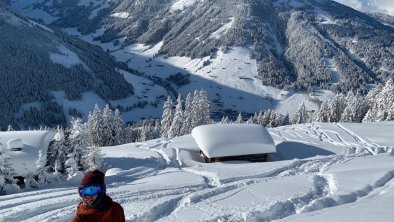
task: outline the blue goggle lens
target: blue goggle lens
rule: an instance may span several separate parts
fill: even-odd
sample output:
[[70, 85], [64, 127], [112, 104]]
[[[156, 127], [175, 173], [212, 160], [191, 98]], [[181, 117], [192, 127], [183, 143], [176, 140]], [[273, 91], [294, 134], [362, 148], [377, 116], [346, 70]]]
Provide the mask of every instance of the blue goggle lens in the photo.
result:
[[85, 186], [80, 188], [79, 191], [80, 196], [82, 197], [89, 196], [94, 196], [98, 194], [100, 191], [101, 193], [101, 186], [99, 185], [88, 185], [90, 186]]

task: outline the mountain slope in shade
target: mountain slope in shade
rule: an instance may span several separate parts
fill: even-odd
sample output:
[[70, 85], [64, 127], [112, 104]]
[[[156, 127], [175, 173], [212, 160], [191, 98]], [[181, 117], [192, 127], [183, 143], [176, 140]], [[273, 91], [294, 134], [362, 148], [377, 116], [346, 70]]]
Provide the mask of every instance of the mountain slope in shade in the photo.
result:
[[125, 98], [133, 94], [133, 88], [131, 84], [125, 81], [122, 75], [114, 70], [119, 64], [99, 48], [86, 43], [77, 38], [73, 38], [43, 26], [26, 18], [10, 10], [4, 3], [0, 3], [0, 51], [2, 58], [0, 64], [1, 92], [0, 101], [1, 105], [0, 127], [4, 129], [9, 123], [15, 127], [36, 127], [42, 125], [52, 126], [65, 124], [66, 122], [62, 107], [57, 102], [52, 93], [56, 91], [64, 91], [64, 98], [71, 101], [81, 99], [83, 93], [90, 91], [95, 93], [104, 100], [115, 100]]
[[84, 1], [63, 2], [33, 1], [21, 5], [21, 1], [15, 0], [10, 3], [27, 14], [35, 12], [35, 18], [41, 12], [43, 21], [48, 20], [53, 25], [61, 27], [76, 27], [83, 33], [87, 34], [100, 29], [105, 31], [95, 39], [105, 42], [113, 42], [124, 47], [137, 42], [152, 45], [163, 42], [158, 54], [165, 56], [185, 56], [193, 58], [216, 57], [219, 51], [225, 51], [230, 47], [253, 47], [249, 57], [255, 58], [259, 78], [262, 84], [277, 87], [291, 87], [311, 90], [317, 86], [336, 91], [345, 91], [352, 90], [366, 92], [369, 84], [379, 83], [393, 77], [394, 60], [393, 55], [394, 29], [369, 16], [333, 1], [279, 0], [259, 1], [255, 0], [183, 1], [162, 0], [158, 1], [146, 0], [128, 1], [92, 1], [88, 3]]

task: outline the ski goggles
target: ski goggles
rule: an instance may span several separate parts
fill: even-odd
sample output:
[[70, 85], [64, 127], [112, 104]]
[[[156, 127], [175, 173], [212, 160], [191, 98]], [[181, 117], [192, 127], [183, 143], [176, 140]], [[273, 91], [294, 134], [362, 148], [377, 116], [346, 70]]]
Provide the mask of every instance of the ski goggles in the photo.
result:
[[103, 189], [101, 184], [90, 184], [92, 185], [85, 186], [78, 188], [79, 195], [83, 198], [87, 196], [94, 196], [101, 192]]

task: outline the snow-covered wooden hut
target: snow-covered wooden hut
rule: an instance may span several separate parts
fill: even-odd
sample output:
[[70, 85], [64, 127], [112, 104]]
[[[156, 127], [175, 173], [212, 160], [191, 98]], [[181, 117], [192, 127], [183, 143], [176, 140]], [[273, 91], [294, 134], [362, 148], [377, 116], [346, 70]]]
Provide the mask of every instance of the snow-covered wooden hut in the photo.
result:
[[5, 132], [0, 132], [0, 144], [2, 152], [5, 152], [10, 157], [9, 161], [11, 162], [14, 169], [15, 169], [16, 175], [22, 177], [26, 176], [27, 171], [34, 173], [36, 169], [36, 163], [38, 159], [39, 155], [39, 150], [41, 150], [44, 160], [46, 160], [47, 151], [50, 143], [54, 137], [54, 133], [50, 131], [9, 131]]
[[276, 153], [276, 148], [273, 139], [265, 127], [255, 124], [212, 124], [210, 125], [204, 125], [196, 127], [192, 131], [192, 135], [200, 149], [200, 153], [204, 156], [205, 162], [214, 162], [226, 160], [242, 160], [261, 161], [265, 161], [267, 157], [267, 154]]

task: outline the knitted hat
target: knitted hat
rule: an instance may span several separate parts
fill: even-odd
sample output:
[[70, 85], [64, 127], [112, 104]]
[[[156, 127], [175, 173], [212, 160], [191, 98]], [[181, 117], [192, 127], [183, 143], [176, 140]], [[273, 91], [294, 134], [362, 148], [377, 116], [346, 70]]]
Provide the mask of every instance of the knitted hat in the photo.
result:
[[89, 171], [85, 173], [83, 178], [80, 183], [80, 187], [92, 184], [100, 184], [105, 185], [104, 178], [105, 177], [104, 173], [98, 170], [93, 170], [95, 171]]

